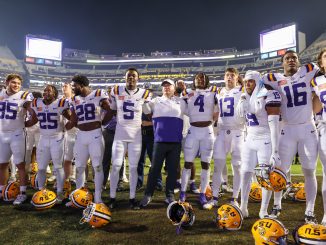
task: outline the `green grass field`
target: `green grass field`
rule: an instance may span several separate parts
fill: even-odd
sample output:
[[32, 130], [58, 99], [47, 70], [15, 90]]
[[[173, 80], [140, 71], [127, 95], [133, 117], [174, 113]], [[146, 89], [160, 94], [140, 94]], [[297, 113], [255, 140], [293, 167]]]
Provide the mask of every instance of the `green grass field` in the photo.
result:
[[[146, 209], [136, 210], [130, 210], [128, 206], [129, 191], [118, 192], [117, 196], [119, 208], [112, 210], [112, 222], [102, 229], [92, 229], [86, 224], [80, 226], [79, 222], [83, 211], [62, 206], [56, 206], [49, 210], [41, 211], [34, 210], [30, 203], [26, 203], [19, 207], [15, 207], [0, 200], [0, 244], [122, 244], [242, 244], [253, 244], [250, 228], [258, 218], [260, 203], [249, 203], [250, 218], [244, 220], [241, 230], [232, 232], [218, 230], [213, 222], [214, 212], [199, 209], [197, 196], [193, 194], [188, 194], [188, 201], [193, 205], [196, 216], [196, 220], [193, 226], [183, 231], [181, 235], [176, 235], [175, 227], [170, 222], [166, 216], [166, 206], [164, 202], [164, 192], [156, 192], [152, 202]], [[280, 219], [291, 232], [298, 224], [302, 223], [304, 215], [305, 203], [297, 203], [285, 200], [283, 204], [283, 210]], [[321, 221], [323, 210], [320, 188], [322, 178], [318, 176], [318, 192], [315, 211], [319, 221]], [[226, 203], [230, 195], [226, 194], [219, 200], [220, 205]], [[300, 166], [292, 165], [292, 172], [300, 175]], [[104, 202], [108, 202], [109, 190], [104, 190], [103, 195]], [[294, 176], [293, 181], [303, 180], [303, 176]], [[138, 200], [143, 196], [143, 190], [137, 193]], [[35, 190], [28, 190], [29, 197], [33, 194]], [[320, 164], [317, 173], [321, 174]], [[201, 173], [198, 167], [197, 174]]]

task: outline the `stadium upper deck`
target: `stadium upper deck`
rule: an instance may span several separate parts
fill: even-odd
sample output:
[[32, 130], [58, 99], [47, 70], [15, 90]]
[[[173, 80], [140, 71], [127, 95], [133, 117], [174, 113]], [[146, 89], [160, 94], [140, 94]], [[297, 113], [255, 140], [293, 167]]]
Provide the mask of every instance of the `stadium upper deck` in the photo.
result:
[[[63, 55], [62, 66], [49, 66], [34, 64], [29, 64], [19, 60], [15, 57], [8, 47], [0, 47], [0, 80], [3, 80], [6, 74], [10, 72], [16, 72], [24, 76], [26, 82], [23, 86], [28, 87], [32, 90], [42, 90], [45, 83], [49, 83], [59, 86], [76, 74], [83, 74], [89, 77], [91, 84], [94, 88], [103, 88], [107, 86], [124, 82], [123, 78], [125, 71], [128, 67], [134, 67], [138, 69], [141, 74], [141, 82], [152, 82], [154, 86], [160, 84], [161, 80], [168, 77], [175, 79], [179, 78], [184, 80], [189, 83], [192, 81], [194, 74], [201, 71], [208, 74], [212, 83], [221, 84], [226, 67], [236, 67], [242, 75], [250, 69], [259, 71], [263, 73], [281, 70], [281, 64], [279, 59], [261, 60], [259, 51], [258, 49], [238, 51], [234, 48], [198, 51], [181, 51], [176, 56], [170, 52], [152, 52], [150, 56], [146, 56], [141, 53], [124, 53], [121, 57], [104, 55], [98, 55], [90, 54], [88, 50], [63, 49]], [[303, 63], [315, 61], [317, 55], [321, 48], [326, 46], [326, 31], [304, 50], [300, 54]]]

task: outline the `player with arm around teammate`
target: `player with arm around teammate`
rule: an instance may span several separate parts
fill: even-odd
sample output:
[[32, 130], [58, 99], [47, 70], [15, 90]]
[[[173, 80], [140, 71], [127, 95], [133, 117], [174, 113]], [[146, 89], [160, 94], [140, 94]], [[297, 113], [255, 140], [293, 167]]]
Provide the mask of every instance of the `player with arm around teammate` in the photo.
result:
[[[256, 163], [274, 166], [280, 162], [278, 153], [279, 143], [279, 124], [281, 100], [280, 94], [269, 86], [264, 85], [259, 72], [253, 71], [247, 71], [244, 79], [245, 83], [245, 92], [241, 97], [240, 101], [237, 107], [237, 113], [239, 118], [246, 119], [247, 125], [247, 132], [241, 153], [241, 173], [240, 177], [241, 195], [241, 204], [240, 208], [244, 217], [249, 217], [248, 207], [247, 209], [251, 181]], [[267, 211], [269, 202], [272, 192], [262, 187], [262, 201], [259, 216], [263, 218], [268, 215]]]
[[76, 168], [76, 188], [78, 189], [84, 186], [85, 182], [85, 170], [88, 159], [90, 158], [95, 172], [94, 180], [95, 184], [95, 192], [94, 199], [95, 203], [102, 203], [101, 192], [102, 192], [103, 172], [102, 162], [104, 149], [104, 142], [101, 127], [102, 123], [101, 114], [103, 108], [106, 112], [103, 121], [108, 120], [113, 117], [112, 116], [108, 100], [108, 94], [102, 89], [92, 90], [89, 86], [89, 81], [87, 77], [82, 75], [75, 75], [72, 79], [72, 87], [75, 95], [72, 100], [72, 104], [71, 125], [76, 125], [78, 129], [74, 149], [74, 153]]
[[29, 93], [21, 90], [23, 80], [21, 76], [17, 74], [9, 74], [6, 78], [6, 89], [2, 89], [0, 92], [0, 146], [0, 195], [3, 190], [7, 180], [7, 174], [9, 163], [11, 156], [13, 162], [18, 168], [20, 184], [20, 193], [12, 204], [19, 205], [23, 203], [27, 198], [26, 192], [27, 178], [25, 167], [26, 136], [25, 125], [26, 110], [28, 110], [32, 116], [34, 112], [30, 107], [30, 103], [32, 99], [32, 95]]

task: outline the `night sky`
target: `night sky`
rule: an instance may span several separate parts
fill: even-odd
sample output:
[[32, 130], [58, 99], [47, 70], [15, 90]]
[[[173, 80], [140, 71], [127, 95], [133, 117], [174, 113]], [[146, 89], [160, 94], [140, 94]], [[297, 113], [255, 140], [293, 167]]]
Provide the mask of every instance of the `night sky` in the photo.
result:
[[91, 0], [0, 0], [0, 45], [7, 45], [18, 58], [23, 58], [25, 45], [24, 35], [29, 34], [42, 34], [63, 40], [63, 48], [87, 49], [94, 54], [120, 55], [124, 52], [139, 52], [148, 55], [153, 51], [184, 51], [228, 48], [235, 47], [239, 50], [259, 48], [259, 32], [276, 25], [297, 22], [300, 31], [306, 33], [307, 45], [315, 40], [320, 34], [326, 30], [326, 0], [320, 0], [224, 0], [173, 0], [132, 0], [103, 1]]

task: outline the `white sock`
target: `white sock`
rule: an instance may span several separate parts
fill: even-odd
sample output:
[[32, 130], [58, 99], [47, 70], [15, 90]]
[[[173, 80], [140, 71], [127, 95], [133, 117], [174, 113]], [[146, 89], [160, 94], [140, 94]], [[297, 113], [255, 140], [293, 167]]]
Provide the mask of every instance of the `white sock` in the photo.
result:
[[240, 209], [243, 210], [247, 210], [248, 208], [248, 203], [249, 195], [251, 184], [251, 180], [253, 173], [251, 172], [241, 172], [240, 176], [241, 180], [240, 179], [241, 193], [241, 202]]
[[62, 193], [63, 192], [64, 178], [64, 171], [62, 167], [60, 168], [56, 168], [56, 175], [57, 187], [57, 191], [58, 193]]
[[79, 189], [84, 186], [85, 182], [85, 168], [87, 167], [76, 167], [76, 188]]
[[102, 165], [100, 165], [95, 167], [94, 168], [94, 174], [95, 190], [95, 194], [94, 199], [95, 203], [101, 203], [102, 201], [101, 196], [102, 190], [102, 186], [104, 178], [104, 175]]
[[110, 198], [115, 198], [116, 196], [116, 192], [119, 179], [119, 173], [121, 166], [122, 165], [115, 165], [113, 164], [111, 169], [110, 176]]
[[232, 197], [237, 199], [239, 195], [240, 191], [240, 165], [235, 165], [237, 166], [233, 166], [233, 195]]
[[227, 185], [228, 181], [228, 176], [226, 163], [226, 159], [218, 159], [218, 161], [220, 161], [222, 165], [220, 166], [224, 166], [222, 172], [222, 176], [221, 183], [226, 183]]
[[136, 190], [138, 175], [137, 170], [137, 166], [131, 166], [129, 163], [129, 177], [130, 193], [130, 199], [134, 199], [136, 195]]
[[305, 184], [306, 202], [306, 209], [305, 214], [314, 213], [314, 209], [317, 192], [317, 182], [315, 172], [315, 170], [308, 169], [302, 168], [303, 173], [304, 173], [305, 180]]
[[37, 176], [36, 181], [38, 185], [39, 190], [40, 190], [45, 187], [46, 179], [46, 170], [44, 169], [39, 169], [37, 173]]
[[191, 169], [188, 169], [184, 168], [182, 172], [181, 181], [181, 191], [185, 192], [187, 188], [188, 183], [191, 173]]
[[209, 182], [210, 170], [202, 169], [201, 174], [201, 188], [200, 192], [203, 193], [205, 193], [206, 189], [207, 185], [208, 187]]
[[268, 190], [264, 188], [262, 188], [262, 199], [260, 211], [262, 213], [267, 213], [268, 208], [271, 196], [273, 192]]

